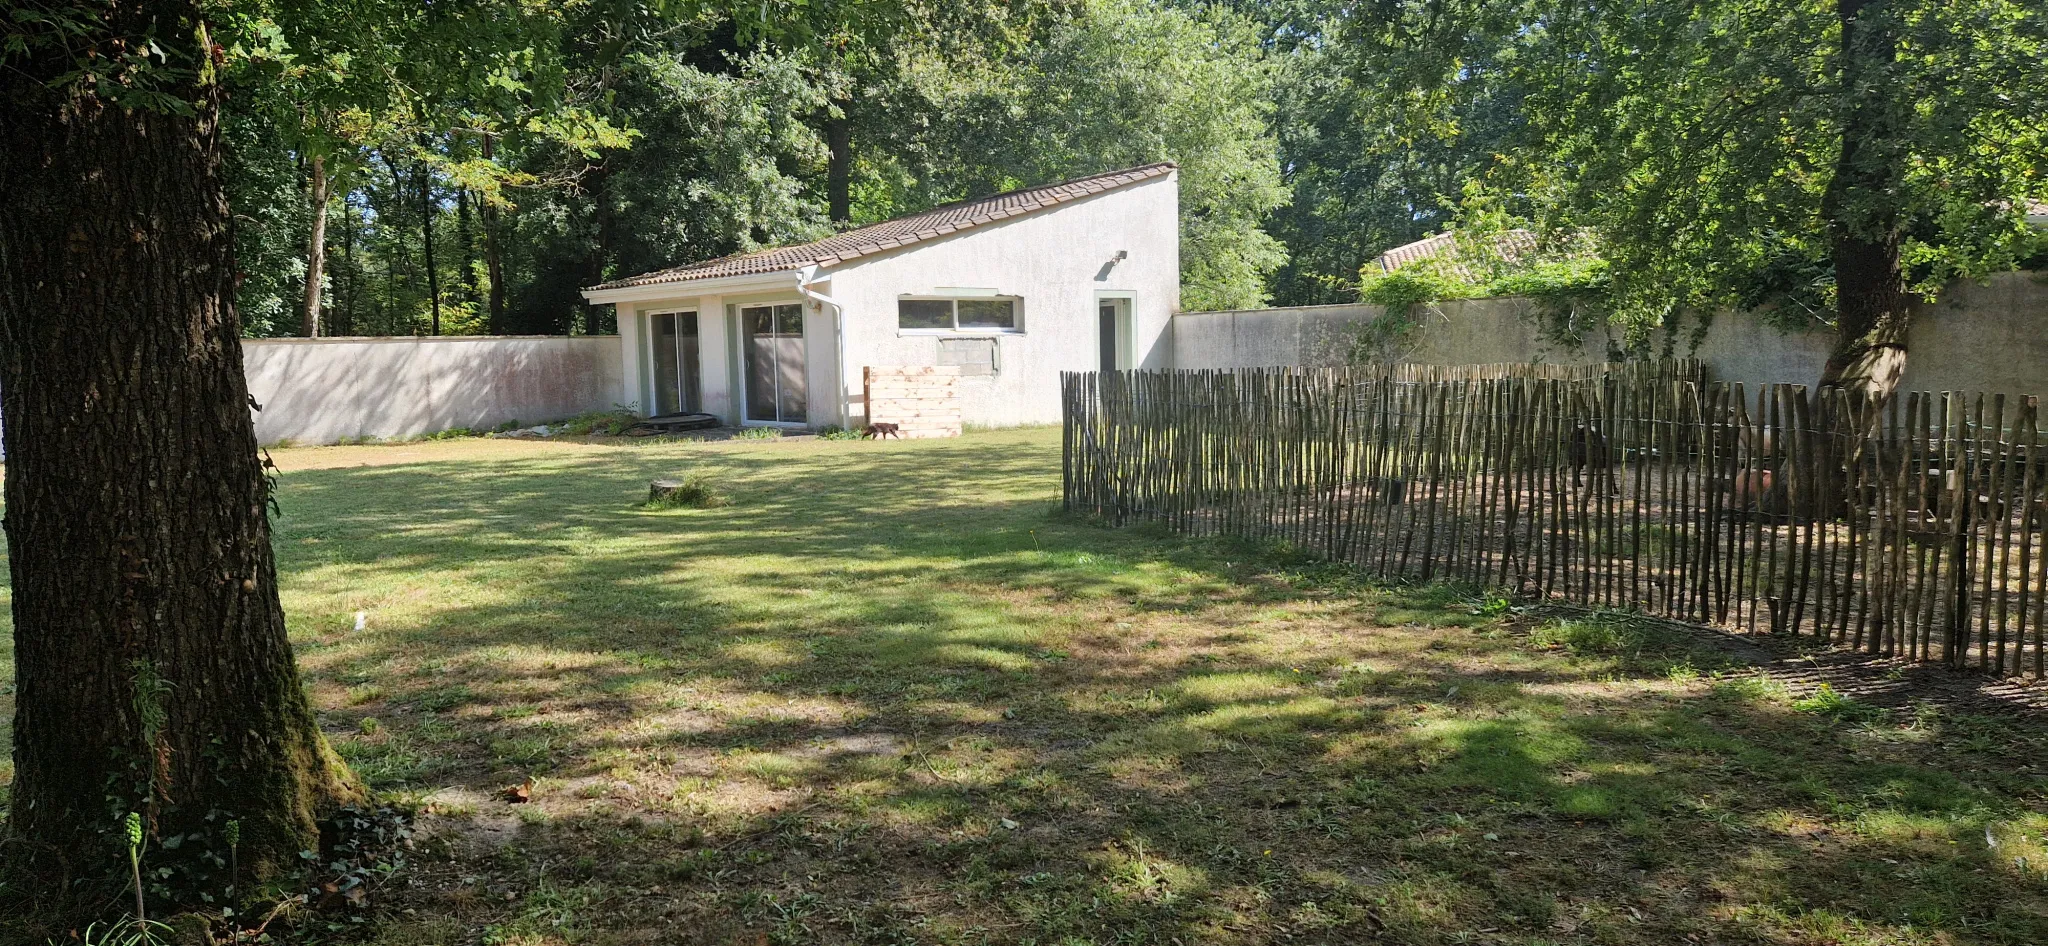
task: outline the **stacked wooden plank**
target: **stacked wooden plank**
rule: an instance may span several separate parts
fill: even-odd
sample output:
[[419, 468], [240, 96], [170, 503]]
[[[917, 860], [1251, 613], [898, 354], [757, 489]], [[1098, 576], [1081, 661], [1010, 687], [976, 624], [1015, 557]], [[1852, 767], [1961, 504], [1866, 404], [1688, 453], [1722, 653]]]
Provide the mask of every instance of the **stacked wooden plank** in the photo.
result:
[[960, 367], [956, 366], [868, 366], [864, 372], [864, 390], [869, 422], [895, 424], [900, 437], [911, 439], [957, 437], [962, 432], [962, 414], [959, 390]]

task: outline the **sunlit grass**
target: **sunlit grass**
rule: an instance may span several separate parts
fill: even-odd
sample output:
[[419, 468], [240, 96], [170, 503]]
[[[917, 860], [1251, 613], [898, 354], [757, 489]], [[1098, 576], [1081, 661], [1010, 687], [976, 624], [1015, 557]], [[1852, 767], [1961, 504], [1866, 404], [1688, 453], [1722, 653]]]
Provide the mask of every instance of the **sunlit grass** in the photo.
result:
[[[1617, 614], [1531, 622], [1480, 588], [1379, 586], [1281, 549], [1187, 540], [1153, 529], [1113, 530], [1057, 514], [1059, 431], [1033, 429], [921, 442], [576, 443], [487, 440], [275, 451], [283, 471], [277, 537], [284, 601], [309, 690], [338, 751], [375, 787], [424, 804], [429, 836], [414, 879], [380, 898], [375, 942], [606, 943], [1838, 943], [2048, 943], [2048, 805], [2041, 736], [2022, 725], [1923, 708], [1883, 711], [1831, 692], [1790, 691], [1667, 629]], [[695, 475], [718, 487], [724, 506], [646, 510], [647, 481]], [[508, 805], [500, 790], [531, 777], [533, 801]]]

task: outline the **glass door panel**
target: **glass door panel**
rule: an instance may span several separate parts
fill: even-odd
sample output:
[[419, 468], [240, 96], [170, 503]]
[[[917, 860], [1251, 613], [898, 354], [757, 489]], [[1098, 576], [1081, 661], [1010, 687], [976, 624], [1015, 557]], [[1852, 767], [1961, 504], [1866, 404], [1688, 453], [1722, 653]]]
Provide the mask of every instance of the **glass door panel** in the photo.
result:
[[652, 367], [654, 394], [654, 415], [666, 415], [678, 412], [679, 392], [676, 316], [670, 313], [651, 316], [652, 340]]
[[807, 381], [803, 326], [803, 311], [801, 305], [784, 305], [776, 307], [779, 420], [789, 423], [803, 423], [807, 416]]
[[696, 312], [651, 315], [653, 387], [655, 415], [701, 411], [699, 351]]
[[702, 387], [698, 322], [698, 313], [691, 312], [677, 315], [676, 320], [678, 347], [679, 400], [681, 411], [694, 413], [703, 411], [701, 392]]
[[744, 342], [746, 418], [753, 421], [801, 424], [807, 417], [807, 384], [805, 352], [802, 330], [803, 314], [802, 305], [742, 307], [739, 313]]

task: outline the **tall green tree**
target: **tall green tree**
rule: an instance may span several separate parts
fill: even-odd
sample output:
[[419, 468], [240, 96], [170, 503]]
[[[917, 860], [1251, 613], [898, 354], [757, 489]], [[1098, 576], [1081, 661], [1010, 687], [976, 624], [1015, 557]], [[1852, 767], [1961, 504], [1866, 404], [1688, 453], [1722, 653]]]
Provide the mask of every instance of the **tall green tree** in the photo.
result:
[[1287, 201], [1271, 124], [1273, 72], [1252, 21], [1221, 5], [1194, 9], [1146, 0], [1086, 0], [1072, 14], [1048, 19], [1017, 54], [980, 63], [933, 60], [919, 77], [928, 105], [930, 130], [918, 166], [909, 172], [940, 194], [967, 196], [1167, 159], [1181, 165], [1182, 304], [1191, 309], [1251, 308], [1268, 301], [1267, 277], [1286, 260], [1286, 249], [1262, 227], [1269, 213]]
[[[139, 812], [156, 853], [154, 895], [174, 906], [223, 889], [224, 825], [238, 823], [241, 866], [261, 880], [298, 868], [301, 851], [318, 847], [317, 817], [361, 791], [324, 743], [298, 682], [278, 597], [267, 514], [271, 485], [258, 458], [238, 340], [236, 218], [228, 204], [222, 110], [236, 89], [248, 93], [245, 150], [281, 141], [306, 165], [330, 143], [309, 134], [400, 116], [411, 158], [459, 178], [467, 156], [447, 142], [480, 126], [469, 118], [516, 118], [524, 132], [562, 142], [598, 138], [607, 126], [568, 103], [561, 72], [543, 52], [555, 48], [549, 7], [511, 0], [213, 3], [202, 0], [46, 0], [10, 8], [0, 23], [0, 186], [12, 207], [0, 220], [0, 389], [9, 467], [5, 485], [18, 689], [8, 847], [24, 889], [45, 902], [84, 892], [124, 867], [121, 816]], [[395, 42], [405, 55], [381, 75], [409, 88], [398, 109], [369, 81], [300, 96], [307, 76], [280, 70], [251, 82], [248, 73], [301, 61], [295, 35], [338, 35], [344, 18], [362, 34], [337, 40], [356, 52]], [[367, 67], [351, 52], [320, 57], [313, 74]], [[339, 115], [339, 126], [277, 106], [280, 100]], [[270, 163], [251, 191], [275, 192], [280, 167]], [[423, 177], [428, 230], [436, 216], [432, 179]]]
[[828, 156], [812, 121], [828, 100], [813, 71], [788, 55], [740, 50], [712, 39], [635, 52], [620, 61], [610, 82], [610, 106], [640, 134], [631, 148], [606, 149], [595, 160], [546, 142], [528, 142], [511, 155], [513, 166], [567, 179], [561, 186], [519, 188], [512, 231], [513, 295], [505, 331], [567, 333], [579, 311], [587, 328], [599, 314], [582, 303], [580, 289], [604, 280], [695, 260], [821, 237], [831, 231], [816, 183], [824, 174]]
[[[1412, 95], [1411, 85], [1386, 77], [1387, 63], [1366, 57], [1368, 46], [1351, 35], [1361, 6], [1344, 0], [1245, 1], [1232, 4], [1257, 24], [1274, 70], [1272, 124], [1289, 200], [1270, 214], [1265, 228], [1287, 247], [1288, 260], [1270, 279], [1274, 302], [1288, 306], [1354, 301], [1361, 267], [1384, 250], [1446, 229], [1456, 214], [1464, 182], [1485, 171], [1502, 141], [1519, 121], [1518, 96], [1512, 86], [1488, 82], [1483, 93], [1439, 102]], [[1497, 76], [1500, 67], [1483, 55], [1461, 54], [1467, 76]]]
[[298, 680], [278, 596], [267, 509], [271, 486], [259, 462], [241, 360], [232, 218], [224, 198], [219, 108], [226, 55], [208, 11], [190, 0], [73, 0], [18, 9], [0, 28], [0, 187], [12, 205], [0, 219], [0, 384], [8, 467], [5, 488], [18, 690], [7, 848], [21, 885], [45, 903], [79, 899], [126, 866], [121, 818], [139, 812], [172, 898], [218, 878], [206, 856], [226, 851], [223, 824], [239, 822], [243, 866], [262, 879], [296, 868], [299, 851], [318, 846], [316, 817], [360, 792], [323, 740]]
[[[328, 217], [338, 195], [346, 195], [378, 162], [378, 153], [404, 160], [417, 171], [415, 199], [433, 205], [443, 177], [462, 182], [462, 192], [493, 202], [509, 174], [468, 142], [479, 137], [511, 133], [547, 140], [584, 153], [625, 143], [625, 134], [578, 100], [560, 56], [566, 15], [555, 5], [469, 0], [446, 4], [265, 0], [228, 6], [230, 110], [251, 113], [297, 161], [304, 181], [303, 286], [299, 309], [300, 335], [320, 334]], [[435, 327], [443, 304], [438, 266], [422, 263]], [[420, 218], [423, 257], [434, 255], [436, 207], [428, 207]]]
[[[1820, 383], [1875, 397], [1890, 394], [1903, 372], [1912, 298], [1949, 282], [2019, 265], [2037, 246], [2024, 220], [2025, 205], [2048, 188], [2048, 7], [2011, 0], [1651, 0], [1595, 5], [1548, 0], [1495, 3], [1436, 0], [1366, 6], [1349, 33], [1397, 97], [1445, 103], [1467, 102], [1508, 88], [1519, 89], [1523, 126], [1504, 140], [1486, 182], [1497, 193], [1513, 195], [1552, 232], [1590, 230], [1611, 267], [1613, 293], [1635, 312], [1733, 308], [1813, 315], [1833, 324], [1838, 340]], [[1403, 124], [1441, 119], [1441, 107], [1388, 117]], [[1469, 68], [1481, 59], [1500, 64], [1495, 72]]]

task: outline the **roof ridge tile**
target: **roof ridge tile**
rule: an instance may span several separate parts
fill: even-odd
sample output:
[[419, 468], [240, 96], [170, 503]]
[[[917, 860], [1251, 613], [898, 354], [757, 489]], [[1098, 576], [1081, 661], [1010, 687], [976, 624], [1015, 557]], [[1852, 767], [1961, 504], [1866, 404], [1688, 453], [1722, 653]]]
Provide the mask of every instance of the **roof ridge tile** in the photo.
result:
[[836, 265], [866, 255], [910, 245], [986, 224], [1040, 210], [1168, 174], [1178, 168], [1171, 161], [1090, 175], [947, 204], [834, 234], [808, 243], [766, 249], [668, 268], [591, 287], [591, 291], [685, 282], [713, 278], [762, 274], [799, 269], [806, 265]]

